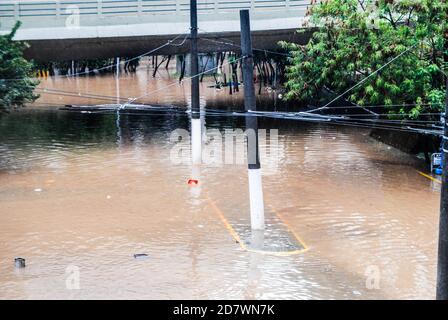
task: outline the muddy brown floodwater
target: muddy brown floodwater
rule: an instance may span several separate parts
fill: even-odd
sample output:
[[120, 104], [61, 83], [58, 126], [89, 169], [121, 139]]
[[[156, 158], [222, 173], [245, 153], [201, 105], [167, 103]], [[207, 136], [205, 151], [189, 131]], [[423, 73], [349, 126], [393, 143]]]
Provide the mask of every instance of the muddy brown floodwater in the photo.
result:
[[[174, 129], [189, 129], [189, 115], [181, 112], [162, 112], [149, 114], [77, 113], [57, 110], [55, 104], [78, 103], [102, 103], [71, 96], [44, 94], [36, 105], [0, 117], [0, 299], [86, 299], [101, 298], [205, 299], [434, 299], [435, 292], [437, 232], [440, 184], [417, 173], [425, 167], [420, 160], [373, 140], [366, 129], [303, 123], [298, 121], [260, 119], [260, 128], [278, 129], [278, 143], [273, 150], [278, 155], [276, 164], [269, 158], [262, 159], [263, 177], [267, 224], [262, 250], [252, 250], [255, 239], [250, 233], [246, 164], [203, 165], [199, 168], [170, 161], [174, 143], [169, 140]], [[144, 67], [136, 75], [125, 75], [120, 80], [120, 96], [131, 97], [160, 89], [139, 102], [188, 105], [189, 83], [159, 89], [175, 80], [161, 74], [156, 81]], [[79, 91], [112, 96], [116, 94], [115, 79], [111, 76], [47, 80], [39, 86], [73, 92]], [[225, 90], [219, 92], [204, 85], [202, 103], [208, 105], [241, 108], [241, 92], [230, 97]], [[208, 129], [244, 128], [244, 120], [228, 116], [204, 115], [204, 125]], [[26, 258], [26, 268], [14, 269], [14, 257]], [[199, 185], [191, 186], [186, 183], [192, 176], [199, 177]], [[146, 257], [134, 258], [134, 254], [146, 254]]]

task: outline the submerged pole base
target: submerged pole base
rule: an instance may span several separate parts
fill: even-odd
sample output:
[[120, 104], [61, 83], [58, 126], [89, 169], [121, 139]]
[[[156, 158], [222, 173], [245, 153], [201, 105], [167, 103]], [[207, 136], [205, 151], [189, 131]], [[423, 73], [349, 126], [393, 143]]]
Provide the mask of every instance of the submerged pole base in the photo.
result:
[[251, 222], [251, 226], [252, 230], [265, 230], [264, 205], [262, 185], [261, 169], [248, 169], [249, 187], [250, 206]]

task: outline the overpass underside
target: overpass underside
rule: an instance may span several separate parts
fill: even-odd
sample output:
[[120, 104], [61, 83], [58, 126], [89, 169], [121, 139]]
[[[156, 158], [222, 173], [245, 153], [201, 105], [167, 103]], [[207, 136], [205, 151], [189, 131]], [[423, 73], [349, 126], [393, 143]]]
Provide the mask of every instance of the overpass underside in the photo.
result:
[[[189, 0], [21, 0], [0, 3], [0, 33], [7, 33], [18, 19], [23, 23], [14, 39], [27, 41], [30, 46], [26, 52], [26, 56], [40, 62], [135, 56], [145, 53], [161, 46], [178, 35], [181, 35], [170, 45], [164, 47], [153, 54], [165, 55], [186, 53], [189, 49], [188, 41], [184, 41], [189, 33]], [[309, 0], [198, 0], [199, 24], [199, 51], [203, 53], [223, 51], [239, 51], [239, 47], [227, 43], [239, 44], [239, 9], [249, 9], [251, 13], [254, 48], [269, 50], [274, 50], [278, 47], [277, 43], [282, 40], [299, 43], [305, 42], [309, 37], [309, 33], [296, 34], [296, 30], [301, 28]]]

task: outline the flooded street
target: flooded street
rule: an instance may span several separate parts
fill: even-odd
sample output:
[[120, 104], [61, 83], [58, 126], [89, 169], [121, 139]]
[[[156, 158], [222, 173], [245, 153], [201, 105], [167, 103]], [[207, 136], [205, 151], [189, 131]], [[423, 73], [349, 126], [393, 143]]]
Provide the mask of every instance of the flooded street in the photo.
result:
[[[35, 106], [0, 116], [0, 299], [378, 299], [433, 299], [435, 295], [436, 257], [440, 184], [419, 174], [418, 170], [426, 172], [424, 162], [370, 138], [368, 129], [307, 123], [291, 120], [259, 119], [260, 129], [278, 129], [277, 163], [262, 158], [263, 186], [267, 218], [267, 228], [262, 247], [271, 249], [265, 252], [250, 249], [257, 243], [250, 229], [247, 164], [238, 163], [193, 167], [186, 163], [177, 164], [170, 161], [174, 144], [170, 139], [173, 129], [190, 129], [189, 114], [181, 112], [161, 112], [149, 114], [79, 113], [57, 110], [56, 106], [71, 103], [111, 103], [114, 96], [127, 97], [147, 96], [136, 102], [184, 106], [189, 105], [189, 82], [167, 86], [177, 81], [175, 76], [159, 75], [157, 80], [144, 67], [136, 74], [124, 75], [119, 82], [119, 91], [113, 76], [48, 79], [39, 84], [43, 88], [111, 96], [106, 101], [59, 94], [43, 94]], [[242, 92], [233, 95], [207, 87], [211, 82], [204, 82], [201, 88], [202, 106], [242, 110]], [[208, 129], [244, 128], [244, 119], [230, 116], [204, 115], [204, 126]], [[67, 282], [73, 270], [79, 271], [80, 289], [69, 289]], [[26, 269], [14, 269], [14, 257], [26, 258]], [[260, 102], [272, 107], [274, 94], [266, 91]], [[199, 184], [191, 186], [186, 182], [194, 176], [199, 178]], [[147, 254], [141, 260], [133, 254]], [[261, 148], [269, 148], [263, 141]]]

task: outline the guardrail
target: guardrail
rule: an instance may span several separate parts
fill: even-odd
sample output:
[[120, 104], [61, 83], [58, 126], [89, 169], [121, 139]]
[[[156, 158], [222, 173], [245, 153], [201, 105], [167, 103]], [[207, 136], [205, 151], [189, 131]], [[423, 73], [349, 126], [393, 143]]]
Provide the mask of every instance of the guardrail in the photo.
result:
[[[0, 18], [11, 18], [17, 20], [29, 17], [58, 17], [67, 16], [75, 14], [84, 15], [120, 15], [143, 14], [187, 14], [189, 11], [189, 0], [45, 0], [29, 0], [19, 1], [3, 0], [0, 4]], [[261, 10], [292, 9], [305, 9], [309, 4], [311, 0], [198, 0], [198, 13], [216, 13], [226, 11], [234, 11], [242, 9]]]

